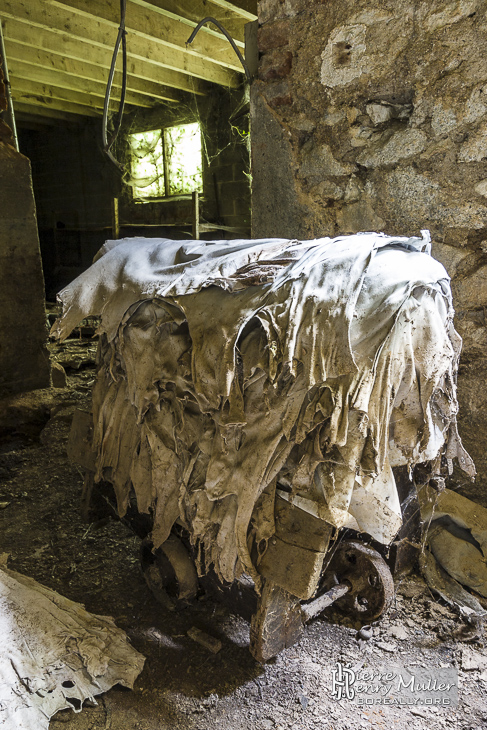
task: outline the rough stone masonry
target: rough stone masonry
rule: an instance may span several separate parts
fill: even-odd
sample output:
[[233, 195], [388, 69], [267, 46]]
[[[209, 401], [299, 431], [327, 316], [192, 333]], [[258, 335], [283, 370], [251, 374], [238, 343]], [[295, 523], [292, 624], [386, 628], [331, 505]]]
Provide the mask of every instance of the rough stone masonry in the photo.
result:
[[444, 264], [452, 279], [457, 328], [464, 340], [459, 380], [460, 433], [477, 466], [478, 476], [474, 486], [459, 476], [460, 492], [486, 505], [487, 467], [487, 358], [487, 106], [487, 3], [483, 0], [344, 0], [338, 4], [317, 0], [260, 0], [258, 38], [260, 55], [259, 74], [252, 88], [251, 118], [252, 122], [253, 236], [279, 236], [305, 238], [375, 230], [392, 234], [415, 235], [423, 228], [431, 229], [434, 256]]

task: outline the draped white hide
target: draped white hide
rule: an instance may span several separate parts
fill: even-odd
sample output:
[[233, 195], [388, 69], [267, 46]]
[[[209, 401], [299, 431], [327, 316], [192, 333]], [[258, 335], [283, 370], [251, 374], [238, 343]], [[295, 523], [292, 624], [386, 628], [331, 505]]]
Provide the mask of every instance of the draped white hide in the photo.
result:
[[64, 313], [52, 328], [55, 335], [64, 339], [83, 317], [101, 315], [99, 369], [93, 394], [94, 444], [97, 455], [97, 480], [108, 479], [115, 487], [120, 515], [125, 513], [132, 488], [140, 511], [154, 513], [153, 544], [161, 545], [177, 518], [186, 526], [205, 559], [228, 582], [242, 569], [259, 578], [249, 554], [249, 534], [260, 542], [273, 535], [273, 502], [276, 488], [291, 501], [337, 527], [353, 527], [388, 545], [401, 525], [401, 512], [392, 467], [434, 460], [443, 449], [473, 476], [475, 470], [457, 435], [455, 376], [462, 341], [454, 329], [449, 277], [442, 265], [430, 257], [429, 233], [418, 239], [370, 233], [305, 241], [277, 239], [208, 242], [134, 238], [105, 243], [93, 266], [59, 294]]

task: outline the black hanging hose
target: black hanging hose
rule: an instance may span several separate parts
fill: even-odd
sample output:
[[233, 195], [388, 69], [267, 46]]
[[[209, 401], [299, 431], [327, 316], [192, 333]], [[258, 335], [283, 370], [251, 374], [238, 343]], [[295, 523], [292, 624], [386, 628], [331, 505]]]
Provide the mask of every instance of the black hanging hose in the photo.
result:
[[[120, 23], [107, 83], [103, 112], [102, 129], [102, 142], [104, 152], [122, 173], [125, 171], [124, 165], [113, 156], [111, 149], [119, 133], [122, 121], [126, 92], [127, 70], [126, 33], [125, 26], [126, 6], [127, 0], [120, 0]], [[121, 44], [122, 48], [122, 89], [114, 131], [108, 141], [107, 128], [108, 110], [116, 63]], [[215, 18], [208, 16], [198, 23], [187, 42], [187, 46], [192, 43], [196, 35], [203, 25], [210, 22], [217, 26], [227, 39], [237, 55], [244, 69], [247, 80], [251, 83], [251, 75], [243, 57], [234, 41], [227, 31]]]
[[[102, 139], [103, 149], [105, 153], [121, 172], [124, 172], [124, 165], [117, 160], [112, 154], [111, 149], [119, 133], [122, 121], [126, 93], [127, 67], [126, 35], [125, 26], [126, 6], [127, 0], [120, 0], [120, 22], [117, 39], [115, 45], [107, 85], [104, 104], [102, 126]], [[116, 63], [120, 45], [122, 45], [122, 84], [121, 95], [114, 130], [108, 141], [107, 127], [108, 110]]]
[[191, 34], [187, 42], [187, 46], [192, 43], [196, 35], [203, 25], [210, 22], [217, 26], [227, 39], [238, 57], [244, 69], [248, 83], [251, 83], [251, 74], [240, 51], [231, 36], [221, 23], [209, 15], [199, 22]]

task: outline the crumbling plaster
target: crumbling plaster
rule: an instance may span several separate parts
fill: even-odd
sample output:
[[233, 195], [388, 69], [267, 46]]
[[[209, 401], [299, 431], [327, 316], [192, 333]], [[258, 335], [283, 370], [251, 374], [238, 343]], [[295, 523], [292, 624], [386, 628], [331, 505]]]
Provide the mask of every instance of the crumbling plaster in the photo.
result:
[[430, 0], [344, 0], [340, 3], [305, 0], [259, 0], [259, 74], [252, 87], [251, 116], [253, 148], [252, 236], [279, 236], [307, 238], [378, 229], [389, 234], [416, 234], [423, 228], [431, 229], [434, 255], [445, 265], [452, 279], [457, 328], [465, 340], [459, 377], [460, 429], [465, 445], [476, 461], [479, 474], [475, 485], [461, 484], [467, 495], [487, 504], [487, 393], [486, 382], [487, 304], [487, 58], [484, 51], [487, 44], [486, 3], [482, 0]]

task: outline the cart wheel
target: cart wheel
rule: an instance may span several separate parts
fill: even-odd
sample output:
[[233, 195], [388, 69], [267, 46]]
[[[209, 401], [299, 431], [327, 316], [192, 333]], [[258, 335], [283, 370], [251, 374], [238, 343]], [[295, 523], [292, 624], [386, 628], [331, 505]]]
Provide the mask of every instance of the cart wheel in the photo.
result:
[[198, 579], [194, 564], [187, 550], [181, 540], [175, 535], [170, 535], [166, 542], [154, 552], [152, 552], [152, 545], [148, 539], [144, 540], [141, 547], [141, 560], [142, 568], [146, 582], [158, 601], [166, 605], [173, 599], [180, 601], [188, 601], [196, 596], [198, 589]]
[[381, 616], [390, 606], [394, 597], [394, 582], [388, 566], [380, 554], [372, 548], [357, 541], [343, 541], [338, 547], [327, 568], [319, 592], [327, 591], [337, 584], [349, 583], [350, 588], [346, 594], [334, 602], [333, 606], [341, 613], [363, 622], [368, 622]]

